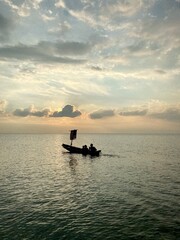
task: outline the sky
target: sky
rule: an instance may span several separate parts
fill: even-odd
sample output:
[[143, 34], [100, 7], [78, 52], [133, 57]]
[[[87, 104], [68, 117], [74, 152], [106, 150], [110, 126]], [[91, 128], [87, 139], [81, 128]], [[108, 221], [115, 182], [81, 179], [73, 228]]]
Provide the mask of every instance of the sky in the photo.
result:
[[78, 129], [80, 133], [180, 133], [180, 39], [180, 0], [50, 0], [0, 0], [0, 133], [64, 133], [72, 129]]

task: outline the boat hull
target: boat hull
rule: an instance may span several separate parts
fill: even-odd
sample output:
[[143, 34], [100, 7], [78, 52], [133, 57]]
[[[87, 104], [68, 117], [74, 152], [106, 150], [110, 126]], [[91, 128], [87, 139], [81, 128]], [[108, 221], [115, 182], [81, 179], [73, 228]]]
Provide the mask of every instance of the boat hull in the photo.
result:
[[68, 152], [69, 150], [69, 153], [83, 154], [84, 155], [99, 156], [101, 151], [102, 150], [97, 150], [97, 151], [93, 153], [89, 151], [87, 152], [85, 153], [87, 154], [83, 153], [83, 152], [82, 148], [77, 147], [65, 144], [62, 144], [62, 147], [66, 149]]

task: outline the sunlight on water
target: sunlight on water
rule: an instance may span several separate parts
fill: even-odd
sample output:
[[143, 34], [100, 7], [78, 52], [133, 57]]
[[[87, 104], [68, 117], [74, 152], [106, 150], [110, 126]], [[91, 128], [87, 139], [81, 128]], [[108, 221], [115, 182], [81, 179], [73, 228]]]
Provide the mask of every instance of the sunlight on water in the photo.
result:
[[61, 146], [63, 142], [69, 144], [69, 135], [2, 135], [0, 137], [1, 148], [0, 155], [0, 239], [109, 239], [178, 239], [180, 232], [180, 221], [178, 213], [180, 209], [179, 198], [179, 161], [180, 157], [179, 148], [180, 136], [166, 135], [102, 135], [80, 134], [74, 144], [78, 146], [94, 143], [97, 148], [102, 150], [102, 155], [98, 158], [85, 157], [77, 154], [68, 154]]

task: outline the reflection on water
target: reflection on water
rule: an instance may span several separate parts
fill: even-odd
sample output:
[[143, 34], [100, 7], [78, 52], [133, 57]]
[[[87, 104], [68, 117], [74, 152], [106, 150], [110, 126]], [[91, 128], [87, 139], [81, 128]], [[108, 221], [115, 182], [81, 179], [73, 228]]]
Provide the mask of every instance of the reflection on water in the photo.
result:
[[102, 150], [102, 155], [96, 158], [63, 152], [61, 144], [68, 141], [68, 135], [0, 135], [1, 147], [0, 158], [0, 239], [19, 239], [90, 239], [159, 239], [169, 239], [173, 240], [178, 239], [180, 233], [179, 204], [179, 161], [180, 157], [179, 148], [180, 136], [116, 135], [88, 135], [82, 134], [76, 142], [77, 146], [81, 146], [85, 143], [93, 143]]
[[106, 153], [102, 154], [103, 157], [107, 157], [112, 158], [110, 157], [115, 158], [120, 158], [121, 156], [120, 155], [112, 154], [104, 154]]
[[78, 162], [74, 155], [72, 154], [68, 157], [70, 158], [69, 165], [72, 169], [76, 169], [75, 168], [78, 163]]

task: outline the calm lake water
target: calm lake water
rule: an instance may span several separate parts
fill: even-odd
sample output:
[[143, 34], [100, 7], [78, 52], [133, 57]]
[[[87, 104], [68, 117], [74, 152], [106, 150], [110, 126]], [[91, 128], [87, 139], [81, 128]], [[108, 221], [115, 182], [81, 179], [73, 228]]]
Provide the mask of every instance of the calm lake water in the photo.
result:
[[92, 142], [97, 148], [102, 150], [102, 155], [98, 158], [84, 157], [80, 155], [68, 154], [62, 149], [61, 144], [70, 142], [68, 135], [46, 135], [0, 134], [0, 240], [19, 240], [68, 239], [93, 240], [116, 239], [121, 240], [136, 239], [169, 240], [180, 239], [180, 135], [127, 135], [99, 134], [79, 134], [77, 139], [73, 145], [81, 146]]

